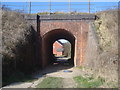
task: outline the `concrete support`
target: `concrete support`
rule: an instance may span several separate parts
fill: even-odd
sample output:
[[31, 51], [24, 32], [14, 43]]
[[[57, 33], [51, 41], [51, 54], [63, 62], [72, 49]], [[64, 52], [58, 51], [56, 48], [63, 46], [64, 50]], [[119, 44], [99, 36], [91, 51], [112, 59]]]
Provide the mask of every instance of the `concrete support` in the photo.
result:
[[75, 45], [74, 58], [74, 67], [77, 67], [77, 39], [75, 39]]

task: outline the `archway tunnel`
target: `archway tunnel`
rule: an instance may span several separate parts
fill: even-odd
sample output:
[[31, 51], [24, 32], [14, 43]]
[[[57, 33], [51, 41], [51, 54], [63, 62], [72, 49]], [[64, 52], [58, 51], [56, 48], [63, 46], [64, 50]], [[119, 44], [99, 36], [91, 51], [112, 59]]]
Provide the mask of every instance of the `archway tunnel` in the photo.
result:
[[74, 56], [75, 52], [74, 54], [75, 50], [75, 38], [72, 33], [66, 30], [62, 29], [57, 29], [50, 31], [45, 34], [42, 39], [42, 66], [43, 68], [50, 64], [53, 64], [55, 60], [55, 58], [53, 54], [53, 43], [58, 40], [60, 39], [64, 39], [70, 42], [71, 46], [71, 57], [70, 61], [71, 65], [75, 66], [74, 65]]

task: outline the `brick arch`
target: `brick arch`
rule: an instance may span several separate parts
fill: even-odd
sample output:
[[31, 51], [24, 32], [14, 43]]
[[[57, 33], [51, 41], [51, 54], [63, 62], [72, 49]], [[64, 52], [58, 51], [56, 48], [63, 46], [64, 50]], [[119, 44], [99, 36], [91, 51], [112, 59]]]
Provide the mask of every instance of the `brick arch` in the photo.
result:
[[[92, 14], [87, 14], [89, 15], [37, 15], [37, 18], [36, 15], [32, 17], [28, 15], [27, 18], [25, 15], [25, 19], [30, 21], [30, 22], [34, 28], [35, 29], [37, 38], [36, 43], [36, 63], [40, 66], [45, 66], [41, 63], [43, 63], [45, 58], [44, 57], [45, 52], [42, 51], [46, 51], [44, 49], [45, 46], [44, 45], [45, 39], [44, 41], [44, 36], [45, 36], [50, 32], [54, 30], [65, 30], [71, 33], [75, 38], [75, 53], [74, 58], [75, 56], [74, 62], [75, 66], [79, 66], [82, 65], [83, 61], [85, 60], [85, 56], [86, 52], [90, 52], [86, 50], [86, 47], [88, 47], [87, 42], [87, 41], [89, 37], [88, 38], [88, 33], [90, 33], [89, 29], [93, 29], [89, 27], [91, 27], [91, 22], [93, 22], [96, 18], [96, 16]], [[50, 40], [49, 38], [48, 40]]]
[[[65, 37], [66, 35], [66, 34], [70, 34], [67, 36], [74, 36], [75, 40], [74, 39], [75, 44], [74, 59], [74, 64], [75, 68], [77, 66], [81, 66], [83, 62], [85, 59], [86, 48], [88, 37], [89, 27], [89, 23], [88, 21], [78, 20], [63, 20], [65, 21], [59, 20], [49, 20], [51, 21], [47, 20], [49, 21], [43, 20], [41, 20], [40, 25], [40, 37], [42, 37], [42, 45], [41, 49], [43, 50], [40, 50], [42, 55], [41, 57], [42, 57], [41, 61], [42, 61], [41, 65], [42, 67], [47, 65], [47, 63], [50, 63], [46, 61], [46, 57], [43, 57], [46, 55], [45, 52], [42, 51], [46, 50], [44, 48], [44, 41], [45, 43], [44, 37], [51, 32], [55, 31], [53, 30], [57, 31], [64, 30], [67, 32], [61, 33], [64, 34]], [[68, 38], [66, 37], [63, 39]], [[68, 31], [70, 33], [67, 33]], [[50, 35], [53, 36], [55, 35]], [[44, 65], [43, 63], [44, 61]]]
[[42, 60], [42, 67], [44, 67], [51, 63], [52, 63], [53, 58], [54, 60], [52, 51], [53, 49], [53, 43], [59, 39], [64, 39], [68, 40], [71, 44], [71, 59], [73, 66], [74, 64], [74, 60], [75, 56], [74, 58], [75, 50], [75, 36], [70, 32], [68, 30], [62, 29], [58, 28], [60, 29], [57, 29], [51, 30], [42, 36], [42, 57], [43, 55]]

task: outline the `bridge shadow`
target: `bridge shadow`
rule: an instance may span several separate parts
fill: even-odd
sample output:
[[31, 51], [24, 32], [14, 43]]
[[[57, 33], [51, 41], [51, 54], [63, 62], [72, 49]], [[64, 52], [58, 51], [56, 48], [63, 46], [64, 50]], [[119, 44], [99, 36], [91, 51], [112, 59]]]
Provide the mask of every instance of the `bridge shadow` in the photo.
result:
[[[49, 65], [43, 69], [40, 70], [35, 73], [34, 72], [33, 78], [38, 78], [43, 77], [49, 74], [55, 73], [60, 71], [64, 72], [64, 70], [69, 70], [67, 69], [73, 68], [74, 65], [70, 63], [72, 62], [70, 60], [62, 59], [63, 60], [56, 59], [58, 60], [53, 63], [54, 64]], [[56, 75], [56, 77], [57, 77], [57, 76]]]

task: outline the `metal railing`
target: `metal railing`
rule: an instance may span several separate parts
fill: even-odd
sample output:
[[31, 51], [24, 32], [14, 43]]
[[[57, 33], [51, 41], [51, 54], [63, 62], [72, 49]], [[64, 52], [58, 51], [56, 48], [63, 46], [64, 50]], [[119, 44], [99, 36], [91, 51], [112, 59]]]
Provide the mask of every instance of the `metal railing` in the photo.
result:
[[14, 3], [16, 4], [12, 3], [4, 3], [0, 6], [3, 8], [9, 8], [13, 10], [19, 11], [30, 14], [41, 13], [45, 14], [58, 13], [95, 13], [99, 11], [110, 9], [117, 9], [118, 7], [118, 5], [110, 6], [111, 5], [98, 6], [94, 3], [91, 3], [90, 0], [87, 1], [89, 2], [82, 3], [78, 2], [78, 3], [67, 2], [69, 3], [65, 2], [67, 3], [63, 3], [47, 2], [46, 3], [40, 2], [37, 3], [33, 2], [26, 2], [19, 4], [19, 1], [18, 4]]

